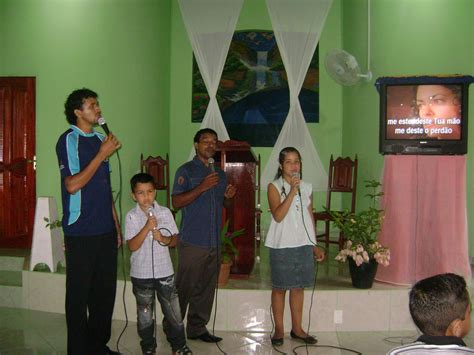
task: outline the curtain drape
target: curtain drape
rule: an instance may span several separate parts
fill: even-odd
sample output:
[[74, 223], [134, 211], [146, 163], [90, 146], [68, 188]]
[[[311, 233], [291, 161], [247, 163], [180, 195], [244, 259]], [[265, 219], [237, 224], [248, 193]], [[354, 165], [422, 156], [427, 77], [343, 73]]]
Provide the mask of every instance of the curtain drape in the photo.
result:
[[262, 188], [266, 190], [268, 184], [273, 180], [278, 168], [278, 156], [281, 149], [288, 146], [292, 146], [298, 149], [302, 155], [304, 180], [313, 184], [313, 191], [327, 190], [327, 174], [322, 164], [318, 153], [308, 130], [298, 98], [302, 85], [320, 36], [324, 24], [331, 5], [332, 0], [266, 0], [268, 10], [282, 59], [287, 73], [290, 99], [290, 107], [287, 117], [262, 175]]
[[437, 274], [451, 272], [461, 275], [469, 282], [471, 278], [471, 271], [469, 263], [466, 200], [466, 156], [407, 156], [387, 155], [384, 160], [382, 208], [385, 212], [385, 218], [379, 240], [382, 245], [391, 248], [391, 261], [388, 267], [379, 267], [376, 277], [377, 281], [410, 285], [419, 280]]
[[[216, 131], [220, 140], [224, 141], [229, 139], [228, 133], [223, 121], [216, 97], [218, 87], [231, 41], [243, 2], [243, 0], [179, 0], [182, 16], [195, 57], [210, 98], [210, 101], [200, 128], [211, 128]], [[194, 147], [192, 150], [190, 158], [194, 157]]]

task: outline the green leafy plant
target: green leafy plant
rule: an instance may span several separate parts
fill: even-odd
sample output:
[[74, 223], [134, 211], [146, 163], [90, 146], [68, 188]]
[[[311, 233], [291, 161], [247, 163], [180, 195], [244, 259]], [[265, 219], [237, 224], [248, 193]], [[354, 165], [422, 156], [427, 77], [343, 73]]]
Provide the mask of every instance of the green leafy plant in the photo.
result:
[[48, 228], [52, 229], [50, 230], [57, 228], [61, 228], [62, 226], [61, 220], [57, 220], [51, 221], [48, 219], [50, 218], [44, 217], [44, 220], [46, 223], [45, 227]]
[[221, 231], [220, 240], [221, 238], [221, 263], [230, 263], [232, 255], [238, 256], [238, 251], [233, 242], [233, 239], [244, 234], [245, 229], [241, 229], [236, 231], [230, 232], [228, 230], [230, 220], [228, 219], [225, 223]]
[[371, 199], [371, 205], [368, 209], [355, 213], [351, 213], [347, 208], [344, 212], [336, 211], [327, 211], [333, 219], [333, 223], [342, 231], [346, 241], [344, 247], [336, 257], [336, 261], [345, 262], [348, 257], [352, 258], [359, 267], [363, 262], [367, 263], [373, 258], [380, 264], [388, 267], [390, 260], [390, 250], [380, 244], [377, 240], [377, 236], [380, 231], [384, 217], [384, 211], [377, 207], [378, 201], [383, 194], [380, 190], [381, 185], [378, 181], [372, 180], [366, 180], [365, 185], [371, 192], [365, 195]]

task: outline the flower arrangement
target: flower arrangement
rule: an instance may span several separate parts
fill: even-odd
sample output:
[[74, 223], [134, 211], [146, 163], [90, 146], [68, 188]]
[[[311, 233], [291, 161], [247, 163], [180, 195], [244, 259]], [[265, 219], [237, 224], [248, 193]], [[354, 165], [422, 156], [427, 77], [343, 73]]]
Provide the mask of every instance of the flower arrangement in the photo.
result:
[[229, 224], [230, 220], [228, 219], [225, 223], [221, 231], [220, 240], [221, 238], [221, 253], [222, 263], [230, 263], [232, 255], [238, 255], [238, 251], [233, 242], [234, 238], [244, 234], [245, 229], [243, 229], [231, 232], [228, 231]]
[[372, 202], [371, 206], [367, 209], [357, 213], [352, 213], [346, 209], [344, 212], [334, 211], [327, 211], [333, 219], [333, 223], [342, 231], [346, 240], [344, 247], [338, 254], [335, 259], [341, 262], [345, 262], [348, 257], [353, 259], [357, 266], [367, 263], [373, 258], [378, 263], [384, 266], [388, 266], [390, 262], [390, 252], [389, 248], [382, 246], [377, 240], [377, 236], [383, 221], [383, 210], [377, 208], [376, 204], [378, 200], [383, 194], [380, 190], [381, 185], [378, 181], [372, 180], [367, 180], [365, 186], [373, 191], [366, 195]]

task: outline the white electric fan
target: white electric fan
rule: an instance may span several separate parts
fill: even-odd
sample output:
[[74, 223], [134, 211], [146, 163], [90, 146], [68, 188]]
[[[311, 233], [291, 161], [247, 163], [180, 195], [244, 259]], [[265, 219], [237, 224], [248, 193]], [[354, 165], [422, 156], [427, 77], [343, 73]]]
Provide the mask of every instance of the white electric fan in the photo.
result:
[[351, 86], [356, 84], [362, 78], [369, 82], [372, 78], [372, 74], [370, 70], [370, 44], [371, 40], [370, 35], [370, 7], [371, 9], [370, 0], [367, 0], [367, 56], [367, 73], [362, 74], [359, 64], [354, 56], [346, 51], [341, 49], [333, 49], [326, 55], [325, 62], [325, 67], [327, 72], [333, 80], [342, 85], [347, 86]]
[[338, 83], [345, 86], [350, 86], [355, 85], [362, 77], [369, 82], [373, 76], [369, 70], [365, 75], [361, 73], [360, 67], [355, 57], [349, 53], [341, 49], [333, 49], [326, 55], [325, 62], [326, 70], [332, 79]]

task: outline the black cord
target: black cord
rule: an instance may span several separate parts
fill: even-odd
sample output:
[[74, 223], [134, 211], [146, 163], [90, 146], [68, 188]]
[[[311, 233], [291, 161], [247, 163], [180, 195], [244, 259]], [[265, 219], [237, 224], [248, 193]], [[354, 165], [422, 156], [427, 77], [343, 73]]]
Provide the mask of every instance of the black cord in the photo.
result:
[[362, 353], [361, 353], [356, 350], [348, 348], [335, 346], [329, 345], [311, 345], [305, 344], [307, 345], [301, 345], [294, 348], [293, 349], [293, 354], [298, 354], [295, 350], [303, 347], [308, 348], [329, 348], [342, 350], [347, 351], [360, 355], [362, 355]]
[[[122, 297], [124, 309], [125, 319], [125, 325], [122, 331], [117, 339], [116, 346], [118, 352], [120, 353], [119, 346], [120, 340], [124, 333], [128, 325], [128, 317], [125, 298], [126, 292], [127, 277], [126, 273], [125, 264], [124, 246], [122, 245], [121, 249], [122, 261], [122, 268], [124, 283]], [[120, 156], [118, 149], [117, 151], [117, 155], [119, 175], [119, 188], [116, 199], [113, 204], [118, 200], [118, 217], [120, 229], [122, 226], [122, 168]], [[123, 245], [123, 239], [122, 242]]]
[[[308, 337], [309, 335], [311, 320], [311, 315], [314, 295], [316, 284], [318, 269], [317, 260], [316, 262], [316, 269], [311, 296], [310, 299], [310, 307], [308, 313], [308, 325], [306, 333]], [[298, 193], [301, 211], [301, 215], [304, 228], [308, 239], [313, 246], [317, 246], [317, 244], [312, 241], [308, 232], [305, 221], [304, 217], [304, 213], [302, 199], [301, 193], [299, 188]], [[305, 344], [305, 347], [308, 354], [308, 344]], [[304, 297], [304, 288], [303, 290], [303, 299]], [[295, 351], [295, 347], [293, 351]]]
[[[306, 350], [306, 353], [309, 354], [309, 348], [331, 348], [343, 350], [362, 355], [362, 353], [352, 349], [341, 347], [334, 346], [330, 345], [317, 345], [303, 344], [305, 345], [300, 345], [293, 348], [293, 353], [297, 355], [296, 349], [303, 348], [303, 346]], [[316, 268], [314, 281], [311, 295], [310, 300], [310, 306], [309, 308], [307, 333], [308, 337], [309, 335], [311, 320], [311, 315], [317, 278], [319, 268], [316, 262]], [[321, 247], [312, 241], [309, 235], [306, 225], [304, 217], [304, 213], [301, 194], [302, 193], [298, 192], [299, 199], [301, 211], [302, 220], [306, 235], [308, 239], [313, 246]], [[272, 343], [273, 348], [278, 351], [273, 345]], [[316, 226], [313, 227], [316, 228]]]
[[172, 234], [170, 230], [164, 227], [161, 227], [157, 230], [161, 232], [163, 230], [168, 232], [169, 234], [169, 236], [164, 236], [162, 233], [162, 237], [166, 238], [168, 241], [165, 243], [158, 240], [155, 241], [159, 243], [158, 244], [164, 247], [166, 247], [170, 245], [172, 241]]
[[152, 267], [152, 284], [153, 286], [152, 290], [153, 294], [153, 299], [152, 303], [154, 319], [154, 344], [156, 348], [157, 342], [156, 344], [157, 334], [157, 324], [156, 307], [155, 298], [156, 300], [155, 288], [155, 284], [154, 263], [154, 253], [153, 249], [154, 245], [153, 244], [154, 240], [152, 234], [151, 243], [151, 247]]
[[[212, 335], [215, 336], [215, 326], [217, 313], [218, 303], [218, 293], [219, 287], [218, 283], [219, 279], [220, 261], [219, 253], [221, 252], [220, 247], [220, 238], [219, 233], [217, 233], [216, 242], [216, 284], [215, 288], [214, 307], [214, 312], [212, 328]], [[218, 225], [219, 221], [218, 220], [218, 214], [217, 210], [218, 206], [216, 204], [214, 211], [216, 224]], [[226, 352], [220, 347], [219, 342], [215, 342], [216, 346], [222, 354], [226, 354]], [[214, 198], [214, 193], [213, 189], [210, 191], [212, 199], [214, 203], [216, 202]], [[212, 245], [211, 240], [212, 242], [212, 233], [209, 233], [209, 239], [210, 245]], [[212, 208], [212, 201], [211, 206]]]
[[382, 339], [385, 343], [390, 344], [398, 345], [399, 346], [415, 342], [418, 337], [419, 336], [394, 336], [390, 337], [387, 337]]
[[[273, 320], [272, 311], [272, 302], [270, 305], [270, 317], [272, 324], [272, 328], [270, 334], [270, 336], [273, 332], [275, 328], [275, 325]], [[277, 352], [281, 354], [288, 354], [276, 348], [276, 346], [271, 343], [273, 349]], [[271, 338], [270, 339], [271, 341]]]
[[163, 230], [168, 232], [169, 234], [169, 242], [166, 244], [162, 243], [159, 241], [152, 238], [151, 249], [152, 268], [152, 272], [153, 296], [153, 302], [152, 302], [154, 321], [154, 342], [155, 348], [157, 345], [157, 341], [156, 343], [157, 335], [157, 323], [156, 302], [156, 293], [155, 284], [154, 263], [154, 248], [153, 242], [157, 242], [159, 245], [163, 246], [167, 246], [171, 243], [172, 235], [171, 231], [165, 227], [161, 227], [157, 229], [159, 231]]

